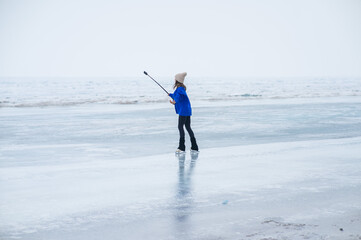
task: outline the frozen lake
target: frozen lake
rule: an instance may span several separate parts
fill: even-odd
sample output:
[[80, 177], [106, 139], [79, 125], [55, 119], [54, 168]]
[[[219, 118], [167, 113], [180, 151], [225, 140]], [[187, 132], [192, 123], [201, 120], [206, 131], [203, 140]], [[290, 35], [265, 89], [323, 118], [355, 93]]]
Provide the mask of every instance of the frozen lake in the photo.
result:
[[[9, 166], [43, 164], [62, 164], [72, 162], [78, 162], [84, 159], [88, 162], [99, 157], [116, 158], [124, 158], [160, 154], [174, 151], [178, 143], [177, 117], [174, 113], [174, 109], [167, 103], [154, 105], [150, 104], [138, 105], [106, 105], [100, 104], [58, 107], [1, 108], [1, 135], [0, 142], [3, 157], [0, 166]], [[192, 119], [192, 125], [200, 142], [200, 148], [208, 148], [276, 142], [357, 137], [360, 133], [361, 114], [360, 97], [351, 97], [347, 98], [339, 98], [280, 100], [251, 100], [245, 103], [229, 102], [219, 102], [209, 103], [193, 102], [194, 113]]]
[[[216, 99], [211, 99], [206, 91], [192, 102], [193, 109], [192, 126], [198, 140], [201, 151], [199, 155], [174, 156], [178, 140], [177, 118], [172, 107], [161, 99], [154, 103], [147, 101], [128, 104], [103, 101], [82, 101], [83, 96], [66, 102], [67, 97], [40, 93], [40, 99], [33, 96], [19, 97], [15, 86], [9, 87], [0, 109], [0, 239], [7, 239], [293, 239], [361, 239], [361, 101], [359, 83], [351, 81], [343, 90], [341, 96], [335, 94], [337, 87], [329, 87], [327, 93], [312, 90], [302, 97], [276, 97], [281, 93], [267, 95], [266, 86], [261, 93], [246, 90], [250, 95], [224, 97], [219, 91]], [[107, 90], [101, 89], [100, 94], [106, 95]]]

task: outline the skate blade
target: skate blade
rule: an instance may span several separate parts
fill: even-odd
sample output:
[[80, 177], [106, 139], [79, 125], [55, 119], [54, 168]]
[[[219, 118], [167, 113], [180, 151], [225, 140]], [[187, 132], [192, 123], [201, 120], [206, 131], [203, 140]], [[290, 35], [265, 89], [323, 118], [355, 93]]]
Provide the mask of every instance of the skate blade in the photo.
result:
[[179, 150], [178, 152], [178, 150], [176, 151], [175, 152], [176, 155], [185, 154], [185, 151], [183, 151]]

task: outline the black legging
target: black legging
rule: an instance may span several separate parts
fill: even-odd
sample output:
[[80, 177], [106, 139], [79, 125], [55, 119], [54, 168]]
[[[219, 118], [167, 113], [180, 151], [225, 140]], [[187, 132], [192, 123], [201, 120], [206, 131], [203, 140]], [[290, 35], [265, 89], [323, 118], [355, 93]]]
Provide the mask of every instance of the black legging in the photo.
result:
[[190, 116], [181, 116], [179, 115], [178, 123], [178, 127], [180, 135], [180, 138], [185, 138], [185, 134], [183, 126], [185, 125], [186, 129], [188, 132], [191, 138], [194, 138], [194, 134], [190, 126], [191, 122]]

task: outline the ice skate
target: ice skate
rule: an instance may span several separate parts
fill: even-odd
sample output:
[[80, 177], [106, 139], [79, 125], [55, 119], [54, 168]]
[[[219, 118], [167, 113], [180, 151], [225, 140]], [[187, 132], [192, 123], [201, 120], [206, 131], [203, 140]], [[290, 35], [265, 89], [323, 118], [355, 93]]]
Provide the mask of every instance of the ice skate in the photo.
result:
[[175, 152], [176, 155], [186, 154], [184, 153], [186, 152], [180, 149], [177, 149]]

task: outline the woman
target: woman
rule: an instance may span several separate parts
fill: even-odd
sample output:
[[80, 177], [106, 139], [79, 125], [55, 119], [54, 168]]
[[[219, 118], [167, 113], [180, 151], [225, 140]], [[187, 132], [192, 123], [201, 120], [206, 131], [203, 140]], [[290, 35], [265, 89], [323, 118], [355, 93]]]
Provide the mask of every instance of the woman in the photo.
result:
[[190, 102], [188, 97], [186, 93], [186, 87], [184, 84], [184, 80], [187, 73], [185, 72], [183, 73], [179, 73], [175, 75], [175, 83], [173, 88], [175, 89], [174, 93], [168, 95], [174, 100], [170, 100], [171, 104], [175, 105], [175, 110], [178, 115], [179, 113], [178, 126], [180, 135], [179, 146], [175, 153], [181, 153], [185, 151], [185, 137], [184, 126], [185, 126], [189, 134], [191, 141], [191, 151], [198, 151], [198, 148], [194, 134], [191, 128], [191, 120], [192, 110]]

